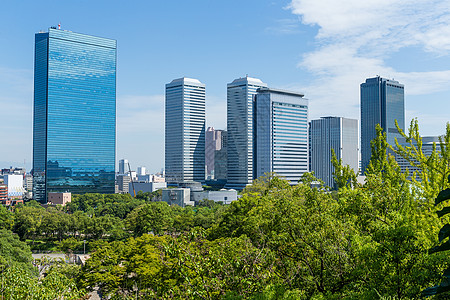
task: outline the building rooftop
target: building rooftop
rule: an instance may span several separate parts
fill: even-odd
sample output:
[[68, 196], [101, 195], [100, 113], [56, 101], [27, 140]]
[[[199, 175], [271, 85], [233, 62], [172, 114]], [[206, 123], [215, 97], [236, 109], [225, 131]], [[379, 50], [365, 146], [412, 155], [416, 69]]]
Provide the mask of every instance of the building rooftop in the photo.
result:
[[186, 84], [191, 84], [201, 86], [206, 86], [197, 79], [185, 77], [183, 77], [181, 78], [176, 79], [172, 80], [169, 84], [167, 84], [168, 86]]
[[257, 91], [260, 93], [265, 93], [267, 92], [281, 94], [286, 94], [295, 96], [304, 97], [304, 94], [302, 93], [291, 91], [290, 91], [279, 89], [264, 87], [263, 88], [259, 88]]
[[246, 77], [239, 78], [234, 80], [233, 82], [228, 84], [228, 86], [232, 86], [246, 84], [251, 84], [263, 86], [267, 86], [267, 84], [263, 82], [259, 79], [246, 76]]

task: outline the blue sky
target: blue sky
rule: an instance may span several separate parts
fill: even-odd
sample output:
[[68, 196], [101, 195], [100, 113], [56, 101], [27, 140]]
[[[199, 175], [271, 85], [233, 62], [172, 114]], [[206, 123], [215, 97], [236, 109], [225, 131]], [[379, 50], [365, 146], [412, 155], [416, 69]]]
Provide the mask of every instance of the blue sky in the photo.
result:
[[149, 171], [157, 171], [164, 166], [164, 85], [172, 80], [183, 76], [196, 78], [206, 84], [207, 104], [207, 125], [222, 129], [226, 128], [226, 84], [247, 74], [261, 79], [272, 87], [289, 89], [302, 92], [310, 99], [310, 119], [332, 115], [359, 119], [359, 85], [368, 77], [379, 75], [397, 80], [405, 85], [406, 121], [418, 117], [422, 135], [438, 135], [443, 133], [450, 116], [450, 2], [431, 0], [304, 0], [282, 1], [248, 0], [210, 1], [90, 1], [6, 1], [0, 11], [0, 167], [15, 165], [30, 167], [32, 156], [32, 122], [34, 33], [61, 23], [62, 29], [116, 39], [118, 44], [117, 105], [117, 159], [128, 158], [133, 168], [145, 165]]

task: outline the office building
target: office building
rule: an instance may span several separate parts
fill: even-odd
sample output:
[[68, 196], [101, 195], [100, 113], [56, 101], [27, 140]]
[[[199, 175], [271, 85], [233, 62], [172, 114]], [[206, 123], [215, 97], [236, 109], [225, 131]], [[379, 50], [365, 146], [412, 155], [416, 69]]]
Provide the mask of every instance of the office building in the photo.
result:
[[198, 80], [184, 77], [177, 79], [166, 85], [165, 126], [165, 173], [166, 181], [170, 184], [177, 184], [186, 181], [196, 181], [203, 182], [205, 179], [205, 85]]
[[228, 160], [227, 165], [227, 183], [226, 187], [234, 189], [241, 190], [246, 186], [252, 183], [253, 176], [253, 100], [258, 88], [268, 86], [259, 79], [248, 77], [243, 77], [235, 80], [227, 85], [227, 130], [228, 134], [227, 138], [228, 142], [227, 153]]
[[376, 125], [379, 124], [387, 134], [387, 142], [391, 145], [395, 145], [395, 138], [400, 138], [401, 136], [398, 132], [394, 122], [397, 121], [400, 128], [403, 130], [405, 129], [405, 116], [404, 93], [404, 86], [397, 81], [378, 77], [370, 78], [360, 85], [361, 115], [361, 170], [363, 175], [370, 161], [371, 155], [371, 142], [376, 136]]
[[358, 156], [358, 121], [355, 119], [351, 119], [340, 117], [323, 117], [317, 120], [312, 120], [310, 124], [311, 164], [311, 170], [317, 178], [323, 180], [326, 185], [335, 189], [335, 182], [333, 177], [334, 169], [331, 161], [332, 157], [332, 151], [333, 149], [338, 160], [342, 159], [343, 165], [348, 165], [356, 172], [358, 172], [359, 161]]
[[114, 193], [116, 113], [116, 41], [114, 40], [50, 28], [47, 32], [37, 33], [35, 37], [34, 100], [33, 139], [33, 196], [37, 201], [47, 202], [47, 192], [97, 193]]
[[146, 167], [138, 167], [137, 170], [137, 175], [146, 175]]
[[[411, 165], [411, 163], [399, 154], [393, 153], [394, 157], [396, 161], [400, 167], [402, 173], [409, 172], [409, 179], [412, 177], [414, 172], [416, 172], [416, 179], [420, 181], [420, 175], [421, 169], [416, 166], [418, 165]], [[439, 136], [425, 136], [421, 137], [422, 141], [422, 151], [425, 156], [428, 157], [432, 155], [434, 144], [436, 147], [436, 151], [439, 152], [440, 150], [440, 145]], [[406, 142], [404, 138], [400, 138], [398, 141], [400, 146], [407, 147], [412, 146]], [[417, 147], [417, 143], [413, 142], [413, 146]], [[413, 161], [417, 163], [414, 159]]]
[[292, 184], [298, 183], [304, 173], [308, 171], [308, 100], [300, 93], [268, 88], [259, 88], [255, 98], [255, 103], [254, 107], [255, 111], [254, 146], [254, 177], [257, 178], [272, 172], [287, 179]]
[[23, 196], [25, 192], [25, 190], [23, 186], [23, 181], [24, 177], [23, 175], [15, 174], [7, 174], [3, 176], [4, 182], [8, 189], [8, 198], [11, 199], [23, 199]]
[[205, 134], [205, 156], [206, 174], [209, 179], [215, 179], [215, 152], [222, 149], [222, 138], [223, 130], [216, 130], [212, 127], [208, 127]]
[[129, 183], [131, 183], [132, 177], [128, 175], [124, 174], [126, 175], [118, 175], [116, 179], [117, 181], [118, 189], [119, 193], [128, 193], [129, 191]]
[[227, 177], [227, 138], [228, 134], [227, 131], [222, 131], [221, 138], [221, 145], [219, 150], [215, 150], [214, 153], [214, 178], [215, 180], [226, 181]]
[[125, 174], [128, 172], [126, 171], [128, 168], [129, 163], [127, 159], [122, 159], [120, 160], [119, 161], [119, 170], [118, 174], [120, 175]]

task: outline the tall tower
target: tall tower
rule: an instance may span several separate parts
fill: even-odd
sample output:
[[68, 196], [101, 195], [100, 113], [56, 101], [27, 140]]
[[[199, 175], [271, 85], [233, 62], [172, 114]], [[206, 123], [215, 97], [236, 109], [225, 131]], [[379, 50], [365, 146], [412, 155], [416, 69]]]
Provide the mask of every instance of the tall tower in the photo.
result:
[[227, 85], [227, 128], [228, 134], [227, 139], [228, 143], [227, 152], [227, 183], [226, 187], [241, 190], [247, 185], [252, 183], [253, 177], [253, 97], [256, 93], [258, 88], [267, 87], [267, 85], [257, 78], [243, 77], [235, 80]]
[[373, 78], [369, 78], [360, 86], [361, 108], [361, 170], [363, 175], [369, 163], [371, 156], [371, 142], [376, 136], [376, 125], [379, 124], [387, 134], [387, 142], [392, 145], [395, 144], [395, 138], [401, 137], [396, 128], [395, 123], [396, 119], [400, 128], [404, 131], [405, 127], [404, 86], [397, 81], [386, 79], [378, 76]]
[[120, 175], [125, 174], [127, 173], [126, 169], [128, 168], [128, 160], [126, 159], [122, 159], [120, 160], [119, 161], [119, 172], [118, 174]]
[[205, 176], [205, 85], [196, 79], [187, 78], [183, 77], [175, 80], [166, 85], [165, 126], [165, 164], [166, 182], [174, 184], [181, 183], [187, 181], [195, 181], [204, 182]]
[[358, 172], [358, 121], [355, 119], [349, 119], [341, 117], [323, 117], [320, 119], [311, 121], [310, 126], [311, 156], [311, 169], [316, 177], [324, 181], [326, 185], [333, 188], [335, 184], [333, 176], [334, 168], [331, 161], [332, 157], [332, 148], [338, 160], [342, 159], [344, 165], [348, 165], [356, 172]]
[[206, 175], [209, 177], [213, 177], [215, 180], [215, 155], [216, 151], [222, 149], [222, 136], [223, 130], [216, 130], [212, 127], [208, 127], [205, 134], [205, 155]]
[[39, 201], [46, 202], [48, 192], [97, 193], [114, 193], [116, 117], [116, 40], [107, 39], [53, 28], [45, 32], [37, 33], [35, 37], [34, 100], [33, 133], [33, 152], [34, 198]]
[[254, 177], [257, 178], [269, 172], [273, 172], [283, 177], [291, 182], [291, 184], [297, 184], [304, 173], [308, 172], [308, 100], [300, 93], [269, 88], [259, 88], [255, 98], [254, 113], [255, 117], [254, 136], [255, 143], [254, 152]]

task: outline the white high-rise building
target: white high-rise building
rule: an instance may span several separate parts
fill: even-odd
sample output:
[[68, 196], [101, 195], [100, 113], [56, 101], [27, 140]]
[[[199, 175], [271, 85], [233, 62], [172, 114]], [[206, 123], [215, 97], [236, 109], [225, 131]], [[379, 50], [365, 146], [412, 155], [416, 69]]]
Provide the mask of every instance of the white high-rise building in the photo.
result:
[[331, 161], [332, 157], [332, 148], [338, 160], [342, 159], [343, 165], [348, 165], [356, 172], [358, 172], [359, 163], [358, 154], [358, 121], [355, 119], [351, 119], [340, 117], [323, 117], [320, 119], [311, 121], [310, 126], [311, 154], [311, 171], [313, 171], [316, 177], [324, 181], [327, 186], [331, 187], [335, 187], [333, 175], [334, 169]]
[[145, 175], [146, 173], [146, 167], [137, 167], [137, 175]]
[[227, 129], [228, 133], [227, 162], [227, 183], [226, 187], [241, 190], [247, 185], [252, 183], [253, 176], [253, 100], [258, 88], [268, 86], [259, 79], [248, 77], [243, 77], [235, 80], [227, 85]]
[[302, 175], [307, 172], [309, 168], [308, 159], [308, 101], [301, 93], [269, 88], [260, 88], [255, 98], [254, 113], [255, 117], [254, 128], [254, 138], [255, 142], [254, 153], [254, 168], [255, 172], [254, 177], [257, 178], [271, 172], [283, 177], [292, 184], [297, 184], [300, 180]]
[[165, 120], [165, 170], [166, 182], [171, 183], [179, 183], [187, 181], [195, 181], [204, 182], [205, 176], [205, 85], [196, 79], [187, 78], [183, 77], [175, 80], [166, 85]]
[[119, 172], [118, 174], [120, 175], [128, 173], [126, 172], [126, 168], [128, 167], [128, 160], [126, 159], [123, 159], [119, 160]]

